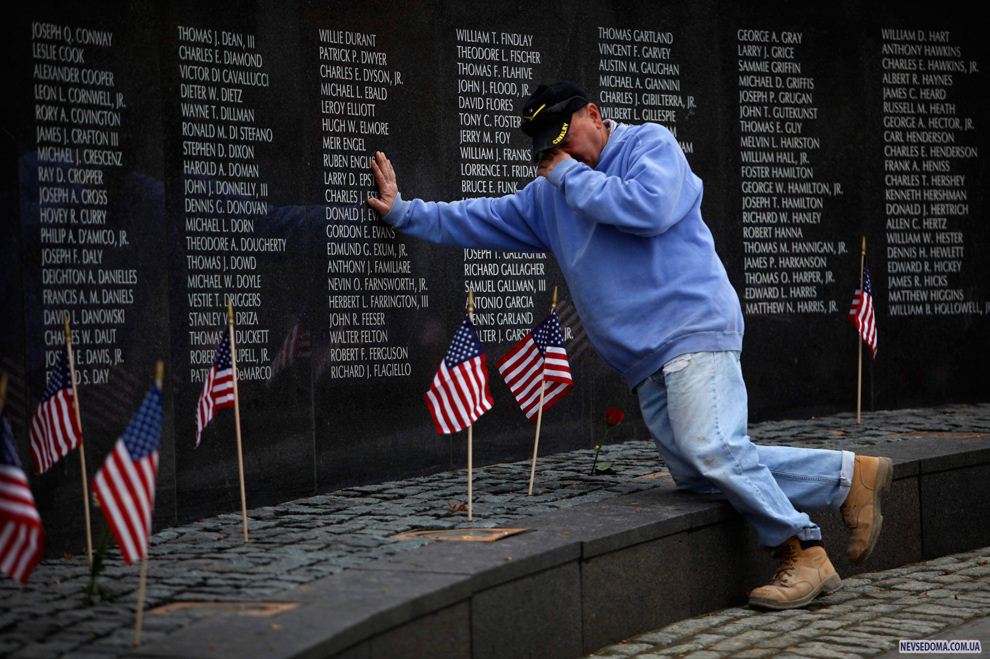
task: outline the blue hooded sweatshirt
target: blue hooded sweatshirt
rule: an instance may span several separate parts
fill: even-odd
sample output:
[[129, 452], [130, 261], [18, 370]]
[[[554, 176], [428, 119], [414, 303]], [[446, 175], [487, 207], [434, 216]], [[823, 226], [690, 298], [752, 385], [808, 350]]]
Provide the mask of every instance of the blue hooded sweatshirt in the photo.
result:
[[618, 371], [633, 388], [669, 361], [687, 352], [741, 350], [744, 325], [739, 300], [715, 251], [712, 234], [701, 218], [702, 181], [692, 172], [678, 143], [669, 131], [658, 124], [615, 125], [595, 169], [573, 159], [562, 160], [546, 178], [539, 177], [514, 194], [497, 198], [476, 198], [447, 203], [397, 199], [384, 220], [400, 231], [432, 242], [465, 247], [528, 252], [552, 252], [558, 262], [591, 343], [609, 365]]

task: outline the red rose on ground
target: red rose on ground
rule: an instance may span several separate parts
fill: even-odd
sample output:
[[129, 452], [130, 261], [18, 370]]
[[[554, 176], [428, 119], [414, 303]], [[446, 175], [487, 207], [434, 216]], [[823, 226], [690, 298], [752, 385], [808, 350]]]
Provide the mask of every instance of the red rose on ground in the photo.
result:
[[611, 468], [611, 463], [602, 463], [599, 467], [598, 458], [610, 430], [624, 420], [624, 413], [619, 407], [609, 407], [606, 411], [606, 427], [602, 441], [595, 445], [595, 452], [591, 474], [611, 474], [615, 473]]

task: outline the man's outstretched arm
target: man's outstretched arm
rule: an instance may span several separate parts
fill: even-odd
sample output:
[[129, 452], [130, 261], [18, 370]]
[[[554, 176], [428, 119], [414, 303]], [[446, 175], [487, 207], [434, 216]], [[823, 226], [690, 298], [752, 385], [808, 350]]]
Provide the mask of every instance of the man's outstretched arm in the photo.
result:
[[404, 233], [436, 243], [466, 247], [528, 252], [548, 250], [546, 240], [539, 234], [540, 229], [533, 220], [539, 213], [530, 186], [514, 194], [496, 198], [472, 198], [449, 203], [402, 199], [398, 189], [397, 178], [391, 163], [384, 153], [377, 151], [370, 164], [379, 190], [379, 198], [371, 197], [367, 202], [386, 222]]

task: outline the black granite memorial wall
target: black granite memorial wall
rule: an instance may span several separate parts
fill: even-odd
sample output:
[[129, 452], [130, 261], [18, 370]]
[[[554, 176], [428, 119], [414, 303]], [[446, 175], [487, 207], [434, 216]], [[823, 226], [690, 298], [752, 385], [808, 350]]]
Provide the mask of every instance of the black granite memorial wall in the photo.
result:
[[[918, 14], [896, 3], [569, 2], [257, 2], [31, 3], [5, 24], [8, 102], [4, 108], [1, 360], [11, 382], [7, 408], [24, 462], [29, 464], [28, 425], [62, 341], [62, 317], [70, 314], [79, 364], [78, 384], [90, 476], [99, 467], [150, 383], [155, 359], [165, 359], [167, 372], [156, 526], [240, 507], [232, 412], [220, 411], [196, 448], [195, 405], [231, 301], [235, 314], [248, 506], [262, 505], [340, 487], [464, 467], [465, 435], [437, 436], [421, 399], [462, 315], [467, 288], [475, 290], [477, 325], [488, 356], [496, 407], [476, 423], [474, 453], [479, 464], [527, 457], [533, 434], [495, 370], [494, 361], [547, 313], [555, 286], [577, 388], [543, 420], [542, 452], [591, 447], [603, 430], [605, 407], [617, 404], [629, 413], [617, 437], [643, 434], [634, 397], [589, 345], [553, 257], [434, 246], [394, 233], [364, 203], [374, 189], [367, 158], [377, 149], [392, 157], [404, 196], [441, 200], [511, 194], [536, 175], [515, 113], [520, 100], [541, 82], [564, 77], [582, 84], [608, 117], [628, 123], [655, 121], [671, 128], [706, 187], [703, 211], [743, 307], [748, 331], [743, 359], [753, 419], [851, 410], [855, 404], [857, 340], [846, 316], [858, 280], [861, 237], [866, 237], [880, 335], [877, 360], [865, 359], [864, 406], [878, 408], [988, 399], [990, 281], [986, 203], [987, 40], [963, 2]], [[32, 482], [53, 552], [81, 548], [79, 459], [75, 453]]]

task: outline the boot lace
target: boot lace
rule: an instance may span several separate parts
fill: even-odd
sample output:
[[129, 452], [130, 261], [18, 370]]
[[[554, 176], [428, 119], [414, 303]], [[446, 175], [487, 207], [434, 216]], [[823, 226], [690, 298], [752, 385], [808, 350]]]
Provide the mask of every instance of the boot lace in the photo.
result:
[[772, 583], [779, 583], [786, 586], [793, 575], [797, 561], [797, 552], [795, 548], [792, 544], [785, 544], [778, 548], [774, 553], [774, 557], [778, 559], [778, 565], [776, 570], [772, 579]]

